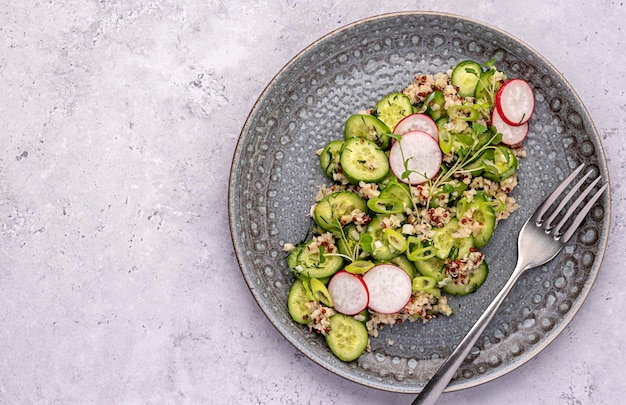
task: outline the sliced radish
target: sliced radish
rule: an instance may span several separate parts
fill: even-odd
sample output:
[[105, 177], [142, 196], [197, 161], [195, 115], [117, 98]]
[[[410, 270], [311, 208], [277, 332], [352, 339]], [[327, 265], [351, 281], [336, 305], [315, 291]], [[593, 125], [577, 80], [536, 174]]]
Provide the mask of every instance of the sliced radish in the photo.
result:
[[533, 91], [529, 84], [522, 79], [512, 79], [505, 82], [498, 91], [496, 97], [496, 108], [504, 122], [514, 126], [525, 124], [530, 118], [534, 110], [535, 102]]
[[403, 118], [396, 126], [393, 131], [394, 134], [400, 135], [417, 130], [424, 131], [433, 137], [433, 139], [438, 140], [438, 127], [432, 118], [426, 114], [422, 113], [414, 113]]
[[358, 275], [346, 272], [345, 270], [341, 270], [334, 275], [330, 280], [327, 288], [332, 299], [334, 308], [339, 312], [346, 315], [355, 315], [366, 309], [369, 302], [369, 296], [368, 289], [362, 277]]
[[496, 128], [498, 132], [502, 133], [502, 143], [513, 146], [517, 145], [523, 141], [528, 134], [529, 126], [528, 122], [521, 125], [510, 125], [502, 119], [496, 108], [493, 110], [492, 117], [492, 125]]
[[374, 267], [364, 274], [363, 278], [369, 292], [369, 302], [368, 307], [372, 310], [379, 313], [386, 314], [396, 313], [402, 310], [408, 302], [412, 294], [412, 282], [410, 276], [401, 268], [397, 266], [389, 264], [381, 264]]
[[439, 171], [442, 160], [442, 153], [438, 141], [426, 132], [417, 130], [408, 132], [402, 135], [401, 142], [396, 142], [390, 150], [389, 159], [390, 168], [397, 178], [403, 182], [413, 185], [424, 183], [430, 178], [434, 177]]

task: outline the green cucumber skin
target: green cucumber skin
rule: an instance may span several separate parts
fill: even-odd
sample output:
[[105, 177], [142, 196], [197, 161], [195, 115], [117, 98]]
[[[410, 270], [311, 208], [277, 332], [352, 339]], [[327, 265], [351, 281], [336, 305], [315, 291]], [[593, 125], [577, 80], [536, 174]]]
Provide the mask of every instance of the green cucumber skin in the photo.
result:
[[[353, 317], [337, 313], [333, 315], [329, 318], [330, 322], [330, 330], [325, 336], [325, 340], [329, 348], [334, 355], [342, 361], [349, 362], [356, 360], [366, 350], [369, 340], [369, 336], [364, 323], [357, 320]], [[350, 335], [347, 340], [345, 337], [346, 334]]]
[[340, 191], [328, 195], [319, 201], [314, 210], [314, 217], [315, 221], [320, 228], [329, 231], [339, 231], [342, 224], [338, 223], [343, 215], [350, 214], [353, 210], [357, 209], [363, 212], [367, 212], [367, 204], [365, 200], [356, 194], [348, 191]]
[[307, 324], [311, 322], [311, 318], [308, 316], [308, 312], [304, 304], [309, 301], [304, 287], [301, 280], [296, 279], [293, 283], [289, 291], [288, 300], [288, 310], [293, 320], [300, 324]]
[[432, 277], [438, 281], [443, 281], [447, 276], [445, 269], [445, 264], [444, 260], [434, 257], [426, 260], [418, 260], [413, 262], [414, 265], [418, 273], [424, 276]]
[[411, 103], [410, 99], [404, 94], [400, 92], [393, 92], [386, 95], [376, 103], [372, 114], [379, 119], [393, 131], [398, 122], [403, 118], [414, 113], [415, 111], [414, 107]]
[[445, 108], [445, 97], [442, 91], [438, 90], [433, 92], [425, 99], [424, 103], [427, 107], [426, 108], [426, 112], [433, 120], [437, 121], [448, 116], [447, 111]]
[[403, 269], [409, 276], [412, 280], [415, 276], [415, 267], [413, 263], [404, 254], [400, 254], [389, 261], [389, 263], [393, 264]]
[[320, 155], [320, 165], [325, 174], [330, 177], [334, 179], [334, 174], [340, 172], [340, 159], [341, 149], [343, 145], [343, 141], [339, 140], [335, 140], [330, 142], [325, 146]]
[[[456, 66], [453, 70], [451, 77], [451, 84], [459, 88], [459, 95], [463, 97], [473, 97], [475, 93], [475, 89], [480, 76], [482, 73], [482, 68], [478, 63], [471, 60], [464, 60], [456, 65]], [[468, 72], [467, 69], [473, 70], [473, 72]]]
[[[435, 250], [436, 257], [443, 259], [449, 258], [452, 252], [456, 247], [457, 253], [455, 256], [459, 257], [465, 257], [473, 246], [473, 237], [471, 236], [464, 238], [453, 238], [452, 235], [455, 231], [459, 229], [459, 222], [457, 218], [451, 218], [449, 222], [443, 227], [434, 229], [433, 243]], [[456, 259], [453, 256], [451, 259]]]
[[358, 138], [363, 138], [371, 141], [384, 150], [389, 150], [391, 143], [391, 137], [388, 135], [392, 132], [384, 123], [377, 118], [371, 115], [361, 114], [356, 114], [349, 117], [344, 126], [344, 137], [346, 140], [357, 137]]
[[482, 227], [479, 234], [473, 236], [474, 247], [478, 248], [482, 248], [489, 242], [493, 235], [495, 229], [496, 217], [490, 198], [489, 200], [482, 192], [473, 196], [473, 201], [467, 204], [467, 209], [474, 209], [474, 212], [472, 216], [473, 220], [482, 224]]
[[469, 294], [475, 292], [484, 282], [488, 276], [489, 270], [487, 263], [483, 261], [480, 266], [470, 273], [467, 284], [461, 283], [457, 284], [451, 283], [446, 284], [443, 288], [445, 292], [452, 295], [461, 296]]
[[378, 183], [385, 179], [388, 175], [390, 171], [388, 158], [384, 151], [374, 143], [362, 138], [352, 138], [345, 141], [342, 148], [340, 162], [343, 174], [353, 184], [357, 184], [361, 181], [368, 183]]
[[[371, 249], [371, 254], [375, 261], [380, 262], [389, 262], [402, 253], [393, 248], [387, 241], [384, 235], [384, 230], [381, 224], [386, 215], [377, 215], [372, 218], [366, 229], [366, 233], [372, 236]], [[379, 248], [374, 247], [379, 241], [383, 246]]]
[[343, 267], [344, 261], [342, 257], [338, 256], [325, 255], [323, 263], [321, 262], [319, 253], [310, 253], [307, 248], [307, 243], [301, 243], [290, 252], [287, 258], [287, 263], [290, 270], [297, 278], [312, 278], [323, 279], [333, 275]]
[[408, 185], [404, 183], [399, 182], [395, 176], [387, 184], [384, 189], [381, 190], [379, 198], [389, 198], [396, 199], [400, 201], [405, 205], [405, 209], [412, 207], [412, 197], [410, 189]]
[[[484, 152], [485, 156], [483, 159], [483, 163], [490, 163], [490, 165], [486, 165], [481, 176], [493, 181], [500, 182], [510, 177], [517, 172], [519, 165], [517, 158], [509, 148], [503, 145], [497, 145], [494, 149], [490, 149]], [[501, 158], [506, 161], [502, 163]], [[499, 152], [499, 156], [494, 155]]]

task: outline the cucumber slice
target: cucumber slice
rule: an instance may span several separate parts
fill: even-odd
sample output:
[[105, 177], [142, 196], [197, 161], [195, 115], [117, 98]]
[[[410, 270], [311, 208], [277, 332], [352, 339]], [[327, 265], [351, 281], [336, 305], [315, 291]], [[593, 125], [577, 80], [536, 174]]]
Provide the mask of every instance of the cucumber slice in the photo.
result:
[[459, 296], [468, 294], [476, 291], [483, 283], [487, 277], [489, 269], [487, 264], [484, 260], [479, 267], [473, 270], [467, 277], [462, 280], [458, 279], [454, 279], [443, 287], [444, 291], [450, 294]]
[[432, 119], [436, 121], [442, 118], [447, 117], [447, 111], [445, 108], [445, 97], [442, 91], [437, 90], [433, 92], [425, 99], [424, 103], [427, 107], [426, 112]]
[[320, 165], [325, 174], [332, 178], [335, 173], [340, 172], [340, 161], [341, 149], [343, 145], [343, 141], [339, 140], [335, 140], [328, 143], [324, 148], [320, 156]]
[[449, 222], [443, 227], [434, 229], [433, 244], [435, 251], [435, 256], [441, 259], [449, 258], [454, 259], [467, 256], [474, 245], [472, 236], [464, 238], [453, 238], [452, 234], [459, 229], [459, 222], [457, 218], [451, 218]]
[[353, 317], [337, 313], [329, 318], [330, 324], [330, 331], [326, 334], [325, 339], [328, 346], [332, 353], [341, 360], [348, 362], [355, 360], [363, 353], [367, 346], [368, 342], [368, 333], [364, 323], [357, 320]]
[[482, 162], [484, 169], [482, 176], [490, 180], [500, 182], [515, 174], [518, 168], [518, 161], [516, 157], [510, 149], [503, 145], [499, 145], [491, 149], [487, 149], [479, 158]]
[[496, 222], [496, 217], [492, 203], [484, 193], [478, 193], [473, 198], [472, 202], [468, 203], [465, 198], [460, 199], [457, 205], [457, 217], [462, 217], [466, 210], [471, 209], [473, 210], [472, 217], [473, 221], [481, 225], [479, 233], [473, 236], [474, 247], [480, 248], [485, 246], [489, 241], [493, 235]]
[[363, 212], [367, 212], [367, 202], [357, 194], [347, 191], [340, 191], [325, 196], [316, 206], [314, 210], [314, 219], [318, 226], [325, 230], [330, 231], [338, 232], [344, 224], [341, 223], [341, 218], [357, 209]]
[[376, 183], [382, 181], [388, 175], [390, 170], [388, 158], [384, 151], [374, 143], [362, 138], [352, 138], [345, 141], [341, 151], [340, 163], [343, 173], [351, 183], [357, 184], [361, 181], [368, 183]]
[[432, 295], [437, 299], [441, 297], [441, 289], [436, 287], [434, 288], [432, 288], [424, 290], [424, 292], [425, 292]]
[[344, 135], [345, 139], [358, 138], [363, 138], [373, 142], [383, 150], [388, 150], [391, 143], [391, 137], [387, 134], [391, 134], [391, 129], [377, 118], [371, 115], [361, 114], [357, 114], [349, 117], [344, 126]]
[[399, 121], [403, 118], [413, 113], [414, 112], [414, 108], [409, 98], [401, 92], [394, 92], [384, 96], [381, 100], [377, 102], [374, 108], [373, 115], [385, 124], [389, 128], [395, 128]]
[[391, 180], [387, 184], [384, 189], [381, 190], [379, 197], [381, 199], [391, 199], [396, 200], [402, 202], [403, 206], [405, 209], [412, 206], [412, 197], [410, 189], [408, 185], [400, 182], [394, 175]]
[[459, 88], [459, 95], [463, 97], [469, 97], [474, 96], [476, 86], [478, 82], [479, 78], [482, 73], [482, 67], [476, 62], [469, 60], [465, 60], [456, 65], [451, 75], [451, 84]]
[[341, 256], [329, 255], [323, 255], [319, 253], [311, 253], [307, 247], [308, 243], [305, 242], [298, 245], [290, 252], [287, 258], [287, 263], [290, 270], [297, 278], [308, 279], [312, 278], [323, 279], [333, 275], [343, 267], [343, 259]]
[[307, 293], [302, 281], [296, 278], [291, 287], [288, 296], [288, 310], [290, 315], [294, 321], [300, 324], [307, 324], [311, 322], [306, 305], [309, 300]]
[[395, 265], [405, 270], [412, 280], [415, 275], [415, 267], [413, 263], [404, 254], [400, 254], [402, 255], [397, 256], [390, 260], [390, 263]]
[[[365, 233], [361, 235], [360, 242], [364, 251], [369, 252], [376, 261], [381, 262], [387, 262], [404, 252], [396, 249], [397, 243], [390, 243], [390, 240], [395, 238], [388, 238], [385, 232], [386, 228], [383, 227], [383, 219], [387, 216], [383, 215], [376, 215], [368, 225]], [[398, 231], [394, 236], [404, 238]], [[406, 245], [406, 240], [404, 240], [404, 245]]]
[[435, 257], [425, 260], [420, 260], [413, 262], [416, 269], [418, 273], [424, 276], [428, 276], [434, 278], [439, 282], [444, 280], [447, 276], [445, 269], [445, 264], [444, 260]]

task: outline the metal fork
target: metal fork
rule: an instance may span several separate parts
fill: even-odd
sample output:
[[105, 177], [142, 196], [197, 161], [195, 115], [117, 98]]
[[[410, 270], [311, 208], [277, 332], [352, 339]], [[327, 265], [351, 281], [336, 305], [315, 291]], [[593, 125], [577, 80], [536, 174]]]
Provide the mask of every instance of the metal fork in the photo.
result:
[[[605, 183], [586, 203], [575, 217], [572, 216], [578, 208], [591, 193], [599, 181], [600, 177], [591, 182], [581, 193], [580, 188], [590, 175], [590, 171], [578, 181], [562, 199], [557, 205], [556, 202], [583, 169], [585, 165], [581, 164], [553, 191], [526, 222], [519, 233], [518, 242], [518, 261], [512, 274], [501, 290], [467, 334], [433, 376], [412, 404], [417, 405], [433, 404], [446, 387], [466, 357], [477, 340], [521, 275], [527, 270], [545, 264], [554, 258], [561, 250], [578, 228], [595, 203], [609, 185]], [[578, 194], [574, 202], [566, 209], [567, 204]]]

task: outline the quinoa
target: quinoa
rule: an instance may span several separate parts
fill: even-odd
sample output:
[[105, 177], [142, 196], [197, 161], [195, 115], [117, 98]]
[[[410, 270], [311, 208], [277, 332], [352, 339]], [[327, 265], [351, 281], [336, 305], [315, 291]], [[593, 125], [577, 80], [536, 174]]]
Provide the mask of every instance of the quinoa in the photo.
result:
[[319, 253], [321, 247], [324, 247], [325, 251], [329, 253], [333, 253], [336, 252], [335, 239], [335, 235], [329, 231], [318, 236], [313, 237], [312, 241], [307, 245], [307, 249], [308, 249], [310, 253]]
[[313, 330], [320, 334], [324, 335], [330, 331], [330, 323], [329, 318], [336, 313], [333, 308], [331, 308], [324, 306], [318, 302], [314, 301], [309, 301], [305, 304], [308, 313], [311, 320], [308, 324], [309, 330], [313, 331]]
[[370, 199], [379, 197], [380, 193], [379, 189], [378, 184], [372, 183], [366, 183], [360, 180], [357, 190], [358, 195], [359, 195], [365, 199]]

